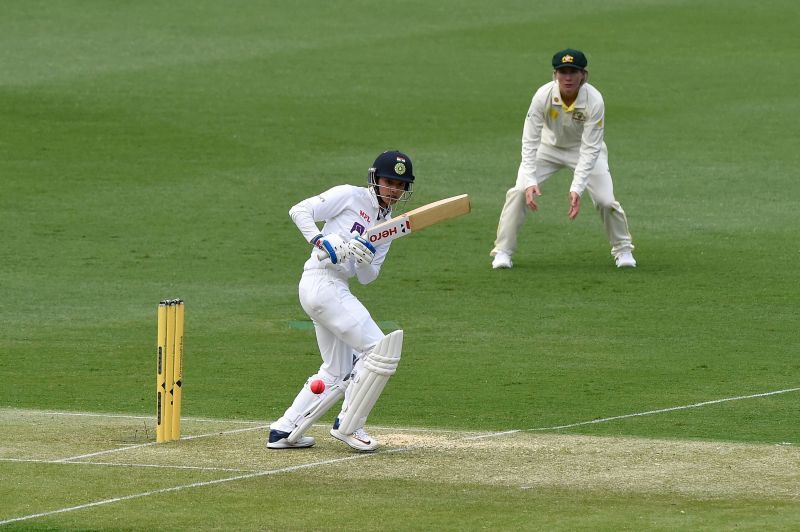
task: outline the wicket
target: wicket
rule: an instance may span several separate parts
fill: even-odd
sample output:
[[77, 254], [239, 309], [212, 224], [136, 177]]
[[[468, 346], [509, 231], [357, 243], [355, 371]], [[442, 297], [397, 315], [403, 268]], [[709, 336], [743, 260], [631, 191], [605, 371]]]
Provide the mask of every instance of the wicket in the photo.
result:
[[156, 439], [157, 443], [179, 440], [181, 431], [180, 423], [181, 419], [183, 352], [184, 348], [184, 302], [179, 299], [161, 301], [158, 306], [157, 333], [157, 420]]

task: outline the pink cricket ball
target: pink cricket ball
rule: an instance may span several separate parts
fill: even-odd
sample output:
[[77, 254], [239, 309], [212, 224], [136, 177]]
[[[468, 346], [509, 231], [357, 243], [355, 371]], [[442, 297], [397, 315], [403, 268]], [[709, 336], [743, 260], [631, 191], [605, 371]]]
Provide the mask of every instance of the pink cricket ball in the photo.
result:
[[322, 393], [325, 389], [325, 384], [323, 380], [317, 379], [318, 380], [313, 380], [310, 384], [310, 389], [314, 394], [318, 394]]

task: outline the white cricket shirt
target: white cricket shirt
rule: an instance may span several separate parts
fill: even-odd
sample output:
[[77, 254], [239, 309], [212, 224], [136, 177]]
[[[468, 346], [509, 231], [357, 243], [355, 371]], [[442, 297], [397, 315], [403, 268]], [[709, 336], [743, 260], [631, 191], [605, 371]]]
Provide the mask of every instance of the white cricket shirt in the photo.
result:
[[[390, 213], [378, 220], [380, 212], [379, 203], [372, 188], [359, 187], [351, 185], [338, 185], [318, 195], [304, 200], [292, 207], [288, 213], [308, 242], [320, 233], [327, 235], [336, 234], [348, 241], [353, 231], [363, 234], [367, 229], [392, 218]], [[376, 253], [371, 264], [357, 267], [354, 257], [349, 257], [344, 261], [333, 265], [329, 259], [319, 261], [313, 247], [310, 257], [304, 265], [304, 269], [326, 269], [340, 277], [349, 278], [356, 276], [361, 284], [367, 284], [376, 278], [390, 246], [390, 242], [376, 246]], [[317, 222], [326, 222], [320, 231]]]
[[552, 81], [539, 88], [533, 97], [525, 121], [522, 138], [522, 156], [521, 167], [525, 180], [525, 188], [538, 184], [535, 175], [537, 158], [567, 163], [575, 168], [570, 190], [582, 194], [586, 187], [589, 174], [593, 168], [604, 145], [604, 103], [601, 93], [590, 84], [585, 83], [580, 87], [575, 103], [568, 108], [562, 102], [557, 81]]

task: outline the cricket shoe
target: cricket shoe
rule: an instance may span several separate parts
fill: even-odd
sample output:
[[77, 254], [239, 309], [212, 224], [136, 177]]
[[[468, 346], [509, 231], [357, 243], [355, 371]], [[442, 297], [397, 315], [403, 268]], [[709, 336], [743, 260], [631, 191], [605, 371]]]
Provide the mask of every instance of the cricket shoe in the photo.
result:
[[315, 442], [314, 438], [306, 436], [302, 436], [296, 443], [290, 443], [287, 439], [290, 434], [289, 432], [282, 431], [271, 428], [267, 444], [267, 448], [274, 449], [301, 448], [305, 448], [313, 446]]
[[330, 432], [331, 436], [345, 443], [355, 450], [367, 452], [376, 450], [379, 445], [377, 441], [372, 438], [362, 427], [349, 435], [343, 433], [338, 430], [339, 424], [339, 420], [337, 416], [333, 427]]
[[500, 251], [495, 254], [492, 264], [492, 269], [507, 269], [512, 268], [512, 263], [511, 256], [507, 253]]
[[631, 252], [622, 252], [617, 255], [615, 259], [616, 264], [617, 268], [636, 268], [636, 262]]

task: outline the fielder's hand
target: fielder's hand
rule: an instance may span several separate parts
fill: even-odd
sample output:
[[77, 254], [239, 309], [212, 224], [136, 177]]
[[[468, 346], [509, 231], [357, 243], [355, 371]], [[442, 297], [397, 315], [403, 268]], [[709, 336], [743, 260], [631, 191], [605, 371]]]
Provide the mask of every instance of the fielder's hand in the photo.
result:
[[351, 239], [348, 244], [349, 246], [350, 252], [355, 258], [359, 264], [371, 264], [373, 260], [376, 249], [368, 240], [359, 235]]
[[319, 260], [323, 260], [328, 257], [334, 265], [344, 261], [350, 255], [350, 249], [347, 242], [337, 234], [331, 234], [317, 238], [313, 242], [318, 249], [317, 256]]
[[580, 196], [575, 192], [570, 192], [569, 199], [570, 204], [570, 208], [568, 212], [568, 216], [570, 220], [574, 220], [578, 216], [580, 209]]
[[535, 200], [535, 198], [541, 195], [538, 185], [533, 185], [525, 189], [525, 199], [526, 203], [531, 210], [536, 211], [538, 210], [538, 206]]

